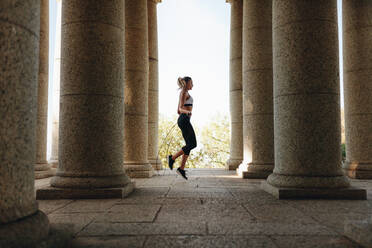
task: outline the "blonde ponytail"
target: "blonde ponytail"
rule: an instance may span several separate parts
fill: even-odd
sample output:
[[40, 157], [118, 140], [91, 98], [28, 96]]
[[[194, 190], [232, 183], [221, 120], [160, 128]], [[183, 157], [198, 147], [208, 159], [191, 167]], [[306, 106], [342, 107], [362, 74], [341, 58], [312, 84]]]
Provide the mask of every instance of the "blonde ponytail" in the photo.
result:
[[179, 77], [177, 81], [177, 83], [179, 87], [179, 89], [183, 89], [186, 85], [186, 84], [185, 80], [181, 77]]

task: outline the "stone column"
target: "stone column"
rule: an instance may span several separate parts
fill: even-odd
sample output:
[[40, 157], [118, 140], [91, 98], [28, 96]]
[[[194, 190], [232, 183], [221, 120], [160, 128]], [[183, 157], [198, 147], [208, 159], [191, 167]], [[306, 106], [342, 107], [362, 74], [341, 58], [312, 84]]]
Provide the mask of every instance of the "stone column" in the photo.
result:
[[161, 0], [147, 0], [148, 14], [148, 35], [149, 57], [149, 76], [148, 103], [148, 159], [153, 168], [158, 170], [162, 169], [162, 165], [160, 160], [158, 157], [158, 127], [159, 105], [158, 99], [159, 97], [159, 92], [158, 59], [158, 43], [157, 20], [157, 3], [161, 3]]
[[358, 1], [343, 1], [343, 39], [344, 75], [345, 117], [346, 149], [346, 161], [343, 167], [344, 170], [349, 177], [363, 179], [372, 179], [372, 76], [372, 28], [371, 24], [372, 10], [372, 2], [367, 0], [360, 0]]
[[365, 199], [367, 191], [351, 188], [348, 180], [343, 174], [341, 168], [340, 135], [339, 74], [337, 18], [337, 0], [309, 0], [273, 0], [273, 38], [274, 100], [275, 158], [275, 166], [274, 171], [263, 185], [264, 189], [280, 198], [318, 198]]
[[40, 1], [10, 0], [1, 0], [0, 5], [0, 66], [1, 70], [0, 77], [0, 114], [1, 118], [0, 127], [0, 247], [32, 247], [47, 236], [49, 231], [49, 221], [45, 214], [38, 210], [38, 206], [34, 194], [34, 170], [36, 147], [37, 99], [39, 56], [39, 45]]
[[38, 97], [37, 120], [36, 153], [35, 178], [38, 179], [47, 177], [52, 176], [52, 171], [47, 161], [47, 124], [48, 102], [48, 88], [49, 46], [49, 0], [40, 0], [40, 33], [39, 56], [39, 63], [38, 86]]
[[58, 152], [59, 130], [59, 110], [60, 88], [60, 75], [61, 53], [61, 9], [62, 5], [61, 0], [57, 0], [57, 14], [56, 29], [54, 54], [53, 78], [53, 84], [52, 89], [53, 87], [52, 100], [53, 101], [52, 108], [52, 134], [51, 157], [48, 163], [54, 168], [58, 168]]
[[152, 177], [154, 172], [148, 160], [148, 102], [149, 62], [148, 39], [148, 27], [147, 0], [126, 0], [125, 3], [125, 84], [124, 91], [125, 97], [124, 146], [124, 167], [130, 177]]
[[236, 170], [243, 159], [243, 132], [242, 101], [242, 27], [243, 5], [243, 0], [227, 0], [231, 5], [230, 39], [230, 74], [229, 78], [230, 102], [231, 131], [230, 138], [230, 157], [226, 163], [226, 170]]
[[107, 198], [122, 197], [133, 191], [133, 184], [123, 170], [122, 165], [123, 161], [124, 99], [123, 90], [124, 62], [124, 0], [105, 1], [97, 0], [88, 1], [78, 0], [62, 0], [62, 48], [60, 108], [59, 157], [59, 164], [57, 172], [51, 181], [51, 187], [43, 189], [37, 191], [37, 197], [41, 199], [64, 198]]
[[243, 178], [266, 178], [273, 171], [274, 165], [274, 150], [273, 103], [272, 52], [272, 0], [244, 0], [243, 25], [243, 127], [244, 159], [238, 170], [238, 174], [242, 175]]

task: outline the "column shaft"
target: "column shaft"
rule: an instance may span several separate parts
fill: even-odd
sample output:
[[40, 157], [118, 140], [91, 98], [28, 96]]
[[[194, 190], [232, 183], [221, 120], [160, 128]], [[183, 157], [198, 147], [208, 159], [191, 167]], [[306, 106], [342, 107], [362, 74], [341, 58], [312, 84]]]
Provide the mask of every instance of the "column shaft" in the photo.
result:
[[160, 159], [158, 157], [158, 127], [159, 105], [159, 92], [158, 57], [158, 42], [157, 19], [157, 4], [161, 0], [147, 0], [148, 14], [148, 35], [149, 57], [149, 84], [148, 101], [148, 158], [150, 163], [154, 169], [161, 169], [162, 167]]
[[147, 0], [126, 0], [125, 13], [125, 76], [124, 91], [125, 97], [124, 142], [124, 167], [130, 177], [149, 177], [153, 176], [153, 169], [148, 160], [148, 116], [149, 62], [148, 39], [148, 27]]
[[349, 189], [350, 183], [341, 171], [340, 132], [339, 77], [337, 18], [337, 0], [326, 1], [322, 0], [289, 0], [285, 1], [273, 0], [273, 30], [274, 98], [275, 152], [275, 170], [268, 178], [264, 188], [279, 197], [305, 198], [303, 197], [365, 199], [367, 193], [363, 190]]
[[52, 188], [48, 188], [36, 191], [39, 198], [88, 198], [121, 197], [131, 192], [134, 186], [122, 169], [123, 158], [124, 98], [123, 94], [124, 58], [124, 0], [100, 1], [64, 0], [62, 10], [62, 48], [60, 106], [59, 159], [59, 166], [56, 174], [51, 181]]
[[230, 141], [230, 156], [226, 164], [226, 169], [231, 170], [235, 170], [243, 160], [243, 131], [242, 100], [242, 28], [243, 6], [243, 0], [230, 0], [231, 6], [230, 38], [230, 78], [229, 82], [230, 106], [231, 128]]
[[243, 27], [243, 115], [244, 160], [237, 171], [245, 178], [266, 178], [272, 171], [274, 167], [274, 141], [273, 118], [273, 103], [272, 52], [272, 0], [244, 0]]
[[343, 1], [343, 35], [344, 77], [345, 124], [346, 138], [346, 162], [343, 167], [347, 175], [353, 178], [368, 179], [372, 179], [372, 79], [371, 75], [372, 71], [372, 28], [371, 24], [372, 8], [372, 2], [367, 0], [361, 0], [357, 1]]
[[46, 215], [39, 211], [34, 194], [34, 170], [36, 147], [37, 101], [38, 74], [39, 62], [40, 1], [10, 0], [1, 0], [0, 5], [0, 66], [1, 70], [0, 77], [0, 114], [1, 118], [0, 127], [0, 247], [32, 247], [37, 243], [48, 236], [49, 224]]
[[36, 179], [52, 176], [52, 172], [48, 164], [47, 159], [47, 124], [48, 102], [48, 78], [49, 56], [49, 0], [41, 0], [40, 15], [40, 34], [39, 57], [38, 91], [37, 125], [36, 146], [36, 153], [35, 176]]

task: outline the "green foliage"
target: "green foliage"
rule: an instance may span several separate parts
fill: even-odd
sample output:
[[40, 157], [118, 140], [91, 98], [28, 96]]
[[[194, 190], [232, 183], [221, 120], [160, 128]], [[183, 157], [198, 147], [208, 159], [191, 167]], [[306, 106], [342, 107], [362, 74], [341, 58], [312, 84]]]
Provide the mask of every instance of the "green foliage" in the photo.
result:
[[[196, 134], [197, 142], [198, 146], [191, 153], [186, 165], [189, 168], [214, 168], [223, 167], [229, 156], [230, 135], [229, 120], [227, 116], [219, 115], [212, 119], [199, 133], [199, 128], [194, 126], [194, 130]], [[174, 116], [171, 118], [167, 118], [163, 116], [160, 116], [159, 121], [159, 157], [162, 163], [163, 167], [167, 168], [167, 155], [177, 153], [185, 143], [183, 139], [181, 131], [177, 124], [177, 120], [178, 116]], [[180, 163], [182, 159], [178, 158], [176, 163]], [[179, 165], [175, 165], [176, 168]]]
[[221, 168], [225, 167], [225, 164], [229, 157], [230, 147], [230, 125], [228, 117], [222, 115], [218, 115], [210, 121], [206, 127], [202, 129], [201, 140], [203, 146], [205, 166], [209, 168]]

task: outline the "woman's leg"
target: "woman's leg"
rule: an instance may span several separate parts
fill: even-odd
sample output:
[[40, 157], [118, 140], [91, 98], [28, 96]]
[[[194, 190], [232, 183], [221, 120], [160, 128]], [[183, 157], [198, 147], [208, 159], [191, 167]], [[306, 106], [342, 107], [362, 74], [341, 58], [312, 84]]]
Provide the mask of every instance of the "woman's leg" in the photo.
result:
[[186, 146], [185, 146], [180, 150], [184, 152], [183, 153], [181, 165], [179, 168], [183, 170], [184, 170], [185, 165], [187, 160], [189, 156], [190, 151], [196, 147], [196, 139], [194, 130], [190, 122], [188, 121], [185, 126], [182, 130], [182, 133], [186, 143]]
[[189, 156], [189, 155], [184, 154], [182, 157], [181, 166], [178, 168], [182, 168], [180, 169], [184, 170], [186, 162]]
[[180, 151], [179, 150], [176, 154], [172, 155], [172, 159], [174, 160], [185, 153], [184, 152], [181, 148]]

